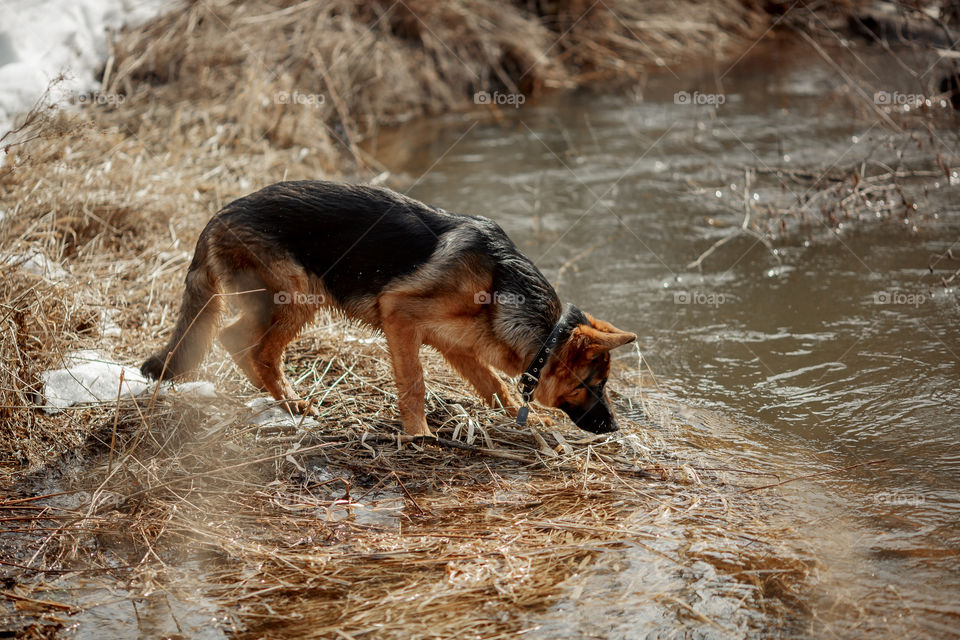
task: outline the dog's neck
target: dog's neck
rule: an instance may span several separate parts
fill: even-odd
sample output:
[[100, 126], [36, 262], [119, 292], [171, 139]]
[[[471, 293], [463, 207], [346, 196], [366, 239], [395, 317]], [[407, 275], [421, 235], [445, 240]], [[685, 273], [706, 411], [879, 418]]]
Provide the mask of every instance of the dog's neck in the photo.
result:
[[534, 392], [550, 362], [570, 337], [580, 318], [584, 314], [572, 304], [568, 304], [546, 337], [541, 341], [538, 349], [532, 357], [527, 359], [527, 364], [518, 382], [518, 388], [525, 403], [529, 403], [533, 398]]
[[576, 325], [588, 322], [583, 313], [571, 304], [566, 312], [557, 297], [554, 304], [543, 305], [538, 308], [527, 307], [523, 308], [503, 309], [504, 316], [509, 316], [511, 321], [498, 323], [502, 326], [509, 326], [511, 330], [500, 335], [511, 346], [514, 356], [511, 368], [508, 374], [517, 375], [527, 370], [556, 330], [563, 340], [554, 347], [559, 348], [568, 337]]
[[533, 263], [514, 249], [505, 259], [510, 266], [495, 277], [493, 287], [498, 293], [492, 328], [497, 337], [510, 350], [509, 366], [499, 368], [510, 375], [517, 375], [525, 369], [547, 339], [563, 313], [563, 306], [555, 289]]

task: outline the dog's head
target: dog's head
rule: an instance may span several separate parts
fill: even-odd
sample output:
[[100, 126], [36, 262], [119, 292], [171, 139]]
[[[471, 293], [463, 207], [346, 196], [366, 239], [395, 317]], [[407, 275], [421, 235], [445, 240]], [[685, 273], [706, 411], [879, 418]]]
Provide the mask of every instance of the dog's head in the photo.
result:
[[555, 353], [544, 371], [534, 396], [538, 403], [562, 409], [580, 429], [594, 433], [607, 433], [619, 429], [610, 407], [605, 388], [610, 369], [610, 350], [632, 342], [638, 338], [635, 334], [619, 330], [609, 323], [592, 318], [589, 314], [584, 314], [587, 321], [579, 324], [572, 330], [568, 339]]

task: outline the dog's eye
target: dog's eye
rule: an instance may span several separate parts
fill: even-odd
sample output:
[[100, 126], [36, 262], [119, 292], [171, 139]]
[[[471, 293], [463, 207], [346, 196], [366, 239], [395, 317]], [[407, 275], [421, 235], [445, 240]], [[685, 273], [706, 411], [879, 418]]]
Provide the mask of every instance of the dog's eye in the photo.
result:
[[586, 391], [586, 393], [594, 396], [598, 398], [603, 397], [606, 380], [603, 380], [597, 384], [590, 385], [586, 382], [582, 382], [578, 387]]
[[579, 404], [585, 400], [589, 392], [589, 388], [585, 384], [581, 384], [576, 386], [570, 395], [571, 400], [571, 404]]

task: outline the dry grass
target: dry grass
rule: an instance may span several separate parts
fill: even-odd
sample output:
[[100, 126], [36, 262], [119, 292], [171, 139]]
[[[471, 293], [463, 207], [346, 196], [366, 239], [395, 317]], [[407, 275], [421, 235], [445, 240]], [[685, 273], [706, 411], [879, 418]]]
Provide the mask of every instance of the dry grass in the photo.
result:
[[[592, 437], [568, 427], [518, 430], [504, 414], [480, 406], [433, 352], [427, 352], [429, 421], [441, 440], [401, 446], [384, 342], [343, 321], [327, 318], [314, 327], [290, 356], [301, 387], [322, 389], [326, 397], [318, 426], [258, 426], [241, 400], [249, 391], [231, 371], [225, 385], [231, 396], [203, 403], [176, 395], [80, 411], [92, 428], [91, 439], [52, 482], [48, 474], [22, 479], [2, 506], [6, 531], [19, 530], [19, 548], [2, 559], [19, 578], [11, 588], [24, 616], [49, 631], [71, 622], [58, 602], [83, 619], [84, 606], [48, 581], [62, 572], [83, 578], [85, 589], [126, 585], [119, 597], [133, 600], [154, 592], [196, 594], [229, 615], [224, 626], [240, 637], [507, 637], [536, 625], [562, 604], [575, 607], [587, 580], [650, 558], [662, 573], [655, 584], [639, 582], [618, 596], [668, 616], [651, 629], [697, 628], [705, 623], [723, 629], [793, 626], [810, 564], [794, 547], [790, 534], [769, 524], [777, 506], [767, 498], [741, 492], [744, 487], [772, 481], [770, 477], [716, 468], [709, 460], [664, 441], [682, 432], [665, 406], [648, 397], [645, 423], [627, 419], [620, 437]], [[720, 600], [736, 602], [738, 610], [715, 621], [710, 609]], [[622, 371], [617, 387], [639, 383], [639, 372]]]
[[[520, 92], [529, 97], [553, 87], [602, 86], [638, 80], [649, 68], [692, 57], [724, 57], [748, 38], [757, 36], [768, 26], [767, 16], [741, 1], [725, 0], [705, 7], [695, 2], [649, 3], [632, 0], [535, 2], [396, 0], [277, 2], [218, 1], [188, 2], [188, 8], [130, 32], [116, 44], [105, 73], [104, 93], [127, 96], [120, 117], [129, 124], [132, 115], [150, 122], [169, 122], [176, 133], [209, 127], [210, 120], [218, 123], [217, 142], [267, 142], [274, 148], [300, 147], [363, 156], [357, 145], [382, 126], [405, 122], [411, 117], [463, 108], [477, 91]], [[296, 94], [318, 98], [307, 105], [293, 109], [281, 99]], [[154, 134], [164, 137], [172, 133], [159, 128]], [[208, 135], [196, 135], [194, 141], [208, 140]]]
[[[738, 492], [756, 478], [750, 471], [717, 471], [713, 462], [667, 441], [679, 431], [668, 409], [638, 391], [639, 373], [621, 372], [614, 386], [635, 389], [619, 402], [644, 401], [648, 421], [627, 420], [622, 438], [588, 439], [570, 427], [518, 431], [499, 413], [481, 407], [434, 354], [428, 354], [430, 420], [444, 440], [398, 447], [398, 422], [383, 342], [338, 319], [319, 321], [288, 359], [298, 387], [326, 398], [318, 427], [257, 427], [243, 401], [253, 393], [221, 352], [215, 350], [198, 376], [215, 381], [221, 397], [210, 402], [173, 395], [44, 414], [35, 409], [41, 374], [77, 348], [97, 348], [112, 360], [138, 364], [171, 327], [193, 241], [207, 218], [230, 199], [282, 178], [367, 178], [377, 163], [359, 148], [380, 126], [468, 105], [474, 90], [536, 91], [637, 75], [656, 60], [730, 44], [734, 37], [685, 19], [692, 3], [645, 7], [633, 1], [500, 4], [491, 0], [447, 3], [405, 2], [199, 3], [119, 36], [104, 74], [104, 93], [126, 98], [119, 105], [88, 104], [74, 115], [41, 110], [30, 118], [0, 169], [0, 276], [0, 450], [5, 498], [0, 503], [5, 628], [30, 637], [52, 636], [105, 604], [83, 596], [102, 588], [136, 626], [135, 607], [160, 599], [213, 606], [222, 627], [241, 637], [510, 637], [576, 605], [590, 583], [633, 563], [657, 569], [657, 586], [640, 581], [615, 598], [670, 614], [651, 623], [652, 633], [732, 625], [753, 629], [791, 626], [810, 562], [794, 549], [791, 536], [765, 520], [775, 505], [763, 495]], [[741, 2], [723, 2], [712, 7], [744, 35], [759, 24]], [[6, 258], [40, 253], [64, 272], [40, 274]], [[310, 104], [283, 104], [280, 93], [324, 96]], [[714, 620], [709, 604], [718, 600], [730, 603], [730, 614]], [[106, 319], [120, 326], [119, 337], [103, 331]]]

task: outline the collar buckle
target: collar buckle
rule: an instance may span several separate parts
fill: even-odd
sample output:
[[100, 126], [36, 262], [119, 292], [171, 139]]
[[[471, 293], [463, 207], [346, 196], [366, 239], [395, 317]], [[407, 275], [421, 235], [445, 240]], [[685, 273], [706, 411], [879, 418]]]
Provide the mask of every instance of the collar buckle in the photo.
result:
[[532, 401], [534, 392], [539, 380], [539, 376], [534, 374], [529, 371], [525, 371], [519, 378], [517, 384], [517, 388], [525, 404]]

